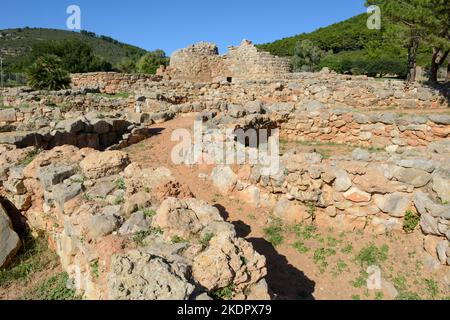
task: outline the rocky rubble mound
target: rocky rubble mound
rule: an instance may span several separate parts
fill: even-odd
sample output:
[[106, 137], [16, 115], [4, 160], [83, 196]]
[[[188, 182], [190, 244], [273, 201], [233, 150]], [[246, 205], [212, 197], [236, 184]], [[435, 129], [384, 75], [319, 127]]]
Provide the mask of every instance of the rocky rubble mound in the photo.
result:
[[[177, 182], [167, 168], [142, 168], [129, 160], [127, 154], [119, 151], [98, 152], [92, 149], [79, 149], [73, 146], [62, 146], [40, 154], [27, 166], [11, 163], [5, 171], [3, 186], [9, 199], [19, 208], [18, 197], [27, 197], [29, 205], [20, 207], [32, 228], [49, 234], [64, 268], [69, 274], [77, 291], [89, 299], [188, 299], [217, 297], [216, 291], [226, 288], [232, 291], [235, 299], [244, 299], [253, 297], [269, 298], [267, 285], [264, 280], [266, 273], [265, 258], [256, 252], [248, 242], [237, 237], [233, 225], [224, 221], [217, 208], [194, 198], [187, 187]], [[2, 230], [2, 239], [7, 236], [7, 248], [0, 248], [10, 257], [18, 247], [19, 239], [10, 229], [7, 219]], [[17, 150], [13, 149], [6, 152], [5, 156], [11, 155]]]

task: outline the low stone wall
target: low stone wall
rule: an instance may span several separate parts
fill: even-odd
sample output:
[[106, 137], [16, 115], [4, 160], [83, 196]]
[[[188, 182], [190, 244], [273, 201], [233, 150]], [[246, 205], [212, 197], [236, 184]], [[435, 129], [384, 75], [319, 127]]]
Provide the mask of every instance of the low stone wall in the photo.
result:
[[283, 113], [271, 112], [271, 117], [280, 129], [281, 138], [290, 141], [312, 141], [338, 143], [367, 147], [382, 148], [390, 147], [394, 150], [399, 147], [412, 146], [427, 146], [430, 142], [448, 139], [450, 135], [450, 112], [440, 113], [429, 112], [421, 114], [384, 111], [363, 112], [357, 109], [343, 108], [328, 108], [324, 105], [316, 101], [305, 103], [288, 114]]
[[151, 83], [160, 81], [162, 77], [150, 75], [125, 74], [109, 72], [97, 72], [99, 73], [94, 73], [72, 74], [71, 78], [72, 80], [72, 88], [98, 88], [103, 93], [113, 93], [134, 91], [147, 86]]
[[450, 265], [450, 193], [450, 170], [447, 159], [450, 152], [450, 144], [446, 141], [432, 146], [428, 152], [408, 154], [383, 154], [371, 153], [361, 149], [356, 149], [351, 156], [333, 156], [327, 160], [319, 153], [305, 153], [287, 152], [281, 159], [281, 167], [278, 173], [271, 176], [261, 176], [261, 166], [244, 165], [237, 171], [233, 172], [230, 167], [217, 167], [210, 176], [218, 190], [225, 194], [235, 191], [242, 200], [258, 207], [265, 207], [273, 210], [273, 214], [288, 223], [311, 223], [344, 231], [359, 229], [370, 233], [381, 234], [389, 232], [404, 232], [405, 220], [415, 215], [420, 217], [419, 227], [424, 239], [424, 248], [428, 254], [427, 259], [433, 268], [443, 265]]

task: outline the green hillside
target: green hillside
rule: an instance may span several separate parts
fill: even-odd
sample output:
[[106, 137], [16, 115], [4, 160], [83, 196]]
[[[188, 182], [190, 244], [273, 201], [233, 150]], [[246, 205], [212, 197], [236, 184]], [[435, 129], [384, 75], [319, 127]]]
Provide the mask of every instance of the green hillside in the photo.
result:
[[375, 30], [369, 30], [366, 26], [367, 14], [362, 14], [344, 21], [325, 27], [318, 29], [311, 33], [304, 33], [265, 44], [258, 45], [258, 47], [273, 54], [280, 56], [293, 56], [294, 48], [298, 41], [309, 39], [322, 49], [327, 51], [332, 49], [334, 53], [345, 51], [361, 50], [368, 41], [379, 38], [380, 34]]
[[38, 28], [23, 28], [19, 29], [10, 29], [0, 30], [0, 55], [5, 58], [7, 66], [17, 62], [28, 53], [34, 44], [48, 40], [78, 39], [88, 44], [94, 50], [94, 54], [107, 60], [114, 66], [127, 58], [136, 59], [146, 53], [147, 51], [138, 47], [122, 43], [109, 37], [103, 36], [98, 36], [90, 32], [82, 31], [81, 33], [63, 30]]
[[[378, 63], [393, 62], [399, 65], [406, 64], [407, 58], [407, 50], [401, 40], [396, 39], [396, 35], [387, 31], [393, 27], [386, 22], [382, 26], [382, 30], [369, 30], [366, 25], [368, 16], [364, 13], [338, 23], [326, 27], [320, 28], [310, 33], [304, 33], [279, 40], [269, 43], [257, 45], [260, 49], [276, 55], [289, 57], [293, 56], [295, 47], [298, 42], [304, 40], [309, 40], [321, 49], [328, 53], [321, 66], [327, 66], [332, 68], [339, 72], [345, 71], [343, 65], [350, 65], [352, 61], [358, 64], [366, 64], [375, 58], [384, 58]], [[421, 44], [417, 58], [418, 65], [426, 67], [430, 64], [431, 58], [431, 47]]]

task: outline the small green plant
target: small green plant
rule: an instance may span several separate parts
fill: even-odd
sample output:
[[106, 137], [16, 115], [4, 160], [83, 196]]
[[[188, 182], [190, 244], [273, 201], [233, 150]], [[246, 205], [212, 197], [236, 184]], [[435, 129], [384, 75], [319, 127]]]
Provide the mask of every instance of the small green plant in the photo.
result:
[[327, 257], [328, 259], [328, 257], [336, 254], [336, 250], [331, 248], [325, 248], [321, 247], [323, 248], [316, 249], [314, 253], [313, 259], [315, 264], [318, 265], [320, 273], [324, 273], [328, 265]]
[[183, 238], [177, 235], [176, 235], [172, 237], [171, 242], [174, 244], [182, 243], [186, 243], [188, 241]]
[[365, 272], [361, 272], [359, 276], [352, 282], [353, 287], [357, 288], [361, 288], [365, 286], [368, 278], [368, 274]]
[[403, 225], [403, 230], [408, 233], [409, 233], [413, 232], [418, 225], [420, 220], [420, 216], [416, 213], [411, 210], [407, 210], [404, 218]]
[[125, 190], [126, 188], [126, 186], [125, 181], [123, 177], [119, 177], [119, 178], [115, 180], [115, 184], [117, 189], [121, 190]]
[[407, 280], [405, 276], [402, 275], [402, 276], [395, 277], [393, 280], [394, 287], [400, 292], [406, 292], [408, 288]]
[[115, 198], [114, 201], [114, 205], [120, 205], [124, 203], [125, 201], [124, 197], [123, 196], [119, 196]]
[[76, 300], [75, 291], [67, 286], [69, 278], [67, 273], [63, 272], [53, 276], [45, 280], [38, 285], [31, 293], [24, 297], [24, 299], [37, 300], [45, 300], [49, 301], [62, 300]]
[[348, 265], [342, 260], [340, 258], [336, 265], [332, 273], [333, 276], [336, 277], [343, 273], [344, 271], [348, 270]]
[[342, 247], [341, 252], [345, 254], [349, 254], [353, 252], [353, 246], [350, 244], [346, 245], [343, 249]]
[[231, 300], [233, 297], [235, 289], [235, 285], [233, 284], [229, 285], [229, 286], [215, 290], [211, 293], [211, 296], [216, 300]]
[[293, 227], [293, 230], [297, 237], [305, 239], [305, 240], [310, 239], [317, 238], [317, 227], [313, 225], [308, 225], [298, 224]]
[[34, 149], [27, 153], [26, 157], [19, 162], [20, 165], [26, 167], [24, 166], [28, 166], [42, 151], [42, 149], [35, 147]]
[[292, 246], [300, 253], [302, 254], [307, 253], [310, 249], [301, 241], [296, 241]]
[[432, 279], [424, 279], [425, 288], [427, 292], [432, 299], [436, 299], [438, 297], [439, 293], [439, 287], [436, 281]]
[[328, 246], [333, 247], [335, 247], [343, 241], [341, 240], [339, 240], [333, 237], [329, 237], [331, 236], [327, 237], [327, 242]]
[[100, 260], [96, 259], [92, 261], [91, 260], [90, 266], [91, 272], [91, 276], [94, 278], [99, 278], [99, 261]]
[[377, 291], [375, 294], [375, 300], [383, 300], [384, 296], [383, 292], [381, 292]]
[[379, 248], [372, 243], [372, 244], [369, 245], [360, 250], [360, 251], [356, 257], [355, 260], [359, 262], [362, 266], [368, 266], [378, 264], [380, 264], [388, 259], [388, 251], [389, 249], [387, 245], [384, 245]]
[[248, 218], [252, 220], [256, 220], [256, 216], [252, 213], [250, 214], [248, 214]]
[[308, 219], [310, 218], [313, 223], [316, 219], [316, 207], [313, 202], [307, 202], [306, 205], [306, 212], [309, 214]]
[[143, 210], [143, 214], [145, 218], [151, 218], [155, 216], [156, 215], [156, 211], [155, 211], [151, 209], [147, 208]]
[[200, 244], [201, 242], [202, 246], [207, 247], [209, 244], [211, 240], [214, 236], [214, 234], [212, 233], [208, 233], [203, 236], [204, 237], [200, 240]]
[[133, 237], [133, 241], [137, 243], [137, 244], [141, 246], [144, 245], [144, 241], [147, 237], [151, 235], [156, 235], [161, 234], [164, 232], [159, 228], [152, 228], [150, 229], [145, 231], [141, 231], [134, 234]]
[[358, 301], [362, 299], [361, 298], [360, 295], [353, 295], [352, 298], [352, 300]]
[[396, 300], [422, 300], [422, 299], [420, 295], [414, 292], [401, 292], [396, 298]]
[[283, 235], [284, 229], [282, 221], [278, 218], [274, 218], [269, 226], [265, 228], [263, 230], [267, 240], [268, 241], [274, 246], [278, 246], [282, 244], [284, 240], [284, 236]]

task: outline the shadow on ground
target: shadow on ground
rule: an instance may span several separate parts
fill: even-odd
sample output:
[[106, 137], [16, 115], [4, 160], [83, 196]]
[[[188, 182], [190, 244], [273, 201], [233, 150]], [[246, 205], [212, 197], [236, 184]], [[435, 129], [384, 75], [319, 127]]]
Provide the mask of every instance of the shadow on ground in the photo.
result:
[[[267, 265], [267, 273], [266, 280], [273, 299], [278, 300], [314, 300], [313, 294], [315, 287], [315, 282], [310, 279], [300, 270], [291, 265], [288, 261], [286, 257], [277, 252], [272, 244], [262, 238], [246, 238], [253, 246], [258, 253], [266, 257]], [[244, 238], [248, 236], [251, 232], [251, 227], [242, 221], [233, 221], [232, 223], [235, 227], [237, 236]], [[219, 211], [224, 220], [228, 220], [229, 215], [225, 208], [219, 204], [214, 205]]]

